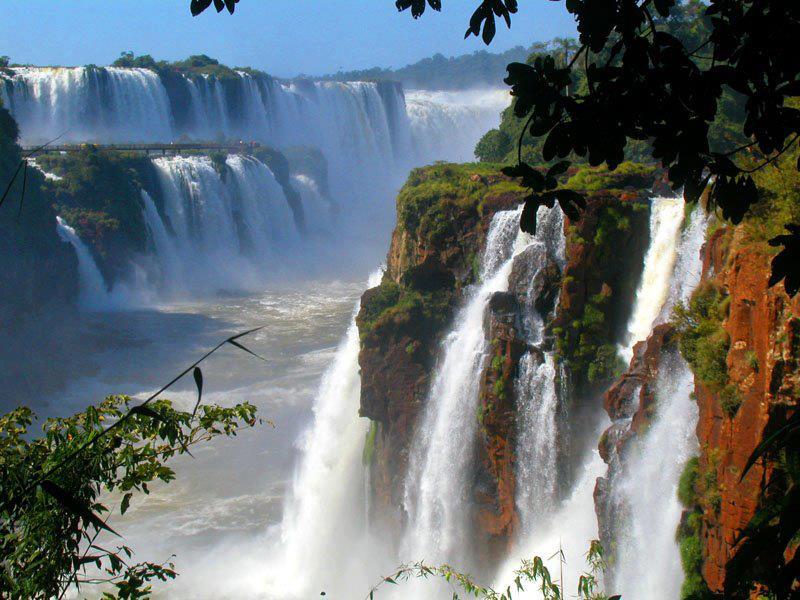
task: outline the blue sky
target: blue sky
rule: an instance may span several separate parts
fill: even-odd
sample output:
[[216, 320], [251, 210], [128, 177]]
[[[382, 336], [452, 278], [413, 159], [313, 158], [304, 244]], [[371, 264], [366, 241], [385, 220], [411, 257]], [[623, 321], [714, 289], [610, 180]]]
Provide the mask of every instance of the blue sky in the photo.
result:
[[[440, 52], [448, 56], [469, 53], [485, 47], [477, 38], [462, 39], [470, 16], [479, 0], [443, 0], [443, 13], [428, 12], [417, 22], [408, 13], [398, 14], [392, 0], [240, 0], [235, 16], [216, 13], [213, 8], [195, 19], [189, 15], [188, 0], [2, 0], [2, 18], [0, 22], [0, 54], [9, 55], [14, 62], [44, 65], [109, 64], [124, 50], [152, 54], [155, 58], [173, 60], [202, 52], [232, 66], [252, 66], [279, 76], [326, 73], [375, 66], [401, 66]], [[562, 2], [524, 1], [510, 31], [501, 27], [490, 49], [500, 51], [518, 45], [574, 34], [574, 25]]]

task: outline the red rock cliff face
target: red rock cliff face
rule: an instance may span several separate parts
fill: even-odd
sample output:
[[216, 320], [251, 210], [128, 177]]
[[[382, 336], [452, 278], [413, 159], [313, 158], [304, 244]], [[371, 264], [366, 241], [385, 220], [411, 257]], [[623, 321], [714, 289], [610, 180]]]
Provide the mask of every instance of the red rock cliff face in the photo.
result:
[[[409, 446], [418, 414], [424, 403], [443, 334], [461, 297], [463, 288], [473, 281], [492, 217], [497, 211], [515, 208], [522, 200], [522, 190], [508, 190], [508, 179], [498, 175], [467, 175], [466, 185], [478, 187], [474, 202], [442, 200], [428, 210], [448, 224], [444, 235], [432, 236], [426, 232], [424, 222], [412, 231], [399, 223], [393, 234], [383, 282], [379, 287], [367, 291], [362, 298], [362, 309], [358, 319], [362, 340], [359, 361], [361, 372], [361, 414], [379, 423], [370, 473], [374, 516], [395, 532], [399, 529], [402, 519], [400, 512]], [[367, 314], [380, 295], [394, 287], [398, 295], [394, 303], [369, 324]], [[437, 166], [424, 170], [436, 173]]]
[[[458, 184], [473, 190], [470, 202], [447, 187], [454, 168], [445, 165], [418, 170], [411, 178], [398, 199], [398, 225], [392, 238], [383, 284], [364, 294], [358, 321], [361, 334], [361, 413], [379, 424], [372, 454], [373, 522], [382, 521], [390, 533], [400, 532], [403, 516], [401, 511], [408, 454], [417, 418], [425, 402], [441, 342], [465, 286], [473, 282], [493, 214], [517, 206], [524, 197], [524, 190], [509, 189], [511, 182], [499, 175], [469, 174]], [[615, 332], [627, 319], [647, 243], [648, 205], [612, 192], [591, 195], [584, 217], [576, 223], [565, 223], [567, 276], [541, 246], [529, 248], [515, 259], [508, 290], [491, 298], [484, 324], [491, 349], [481, 379], [477, 414], [479, 433], [473, 483], [476, 541], [482, 565], [502, 555], [517, 529], [515, 458], [517, 404], [515, 385], [521, 356], [527, 352], [540, 361], [560, 334], [548, 326], [539, 348], [533, 346], [523, 320], [533, 310], [549, 325], [554, 319], [578, 339], [585, 333], [582, 321], [587, 305], [602, 303], [596, 296], [614, 297], [600, 309], [604, 317], [599, 330], [588, 332], [594, 344], [613, 344]], [[409, 212], [433, 194], [436, 198], [420, 219], [409, 218]], [[436, 187], [426, 188], [427, 177], [436, 177]], [[470, 165], [454, 167], [468, 172]]]
[[722, 593], [728, 592], [728, 564], [738, 551], [735, 541], [765, 499], [763, 490], [773, 477], [773, 464], [756, 464], [740, 483], [739, 478], [746, 461], [765, 435], [783, 421], [790, 410], [796, 410], [800, 388], [800, 298], [790, 299], [781, 286], [768, 287], [770, 253], [766, 244], [749, 242], [742, 228], [717, 230], [707, 243], [704, 254], [704, 279], [722, 286], [729, 293], [730, 305], [724, 327], [730, 338], [730, 349], [726, 359], [730, 381], [737, 389], [742, 403], [732, 417], [723, 412], [720, 396], [698, 381], [696, 393], [700, 414], [697, 433], [701, 448], [700, 472], [715, 475], [719, 494], [717, 507], [704, 502], [701, 535], [704, 559], [702, 573], [711, 591]]

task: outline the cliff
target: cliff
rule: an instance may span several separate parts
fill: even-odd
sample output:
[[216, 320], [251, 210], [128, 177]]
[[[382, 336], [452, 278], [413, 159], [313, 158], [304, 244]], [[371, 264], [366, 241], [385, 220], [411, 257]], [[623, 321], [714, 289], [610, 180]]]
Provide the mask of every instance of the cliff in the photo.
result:
[[623, 470], [633, 441], [648, 429], [656, 410], [654, 390], [666, 354], [680, 350], [694, 376], [694, 394], [699, 414], [697, 433], [699, 456], [687, 462], [677, 494], [686, 511], [677, 532], [685, 576], [681, 598], [726, 598], [787, 597], [800, 566], [791, 523], [780, 521], [796, 509], [798, 448], [788, 448], [758, 461], [742, 479], [742, 472], [753, 451], [797, 409], [800, 380], [800, 298], [789, 299], [781, 285], [769, 287], [770, 262], [776, 251], [766, 243], [793, 214], [782, 209], [794, 205], [794, 200], [782, 205], [780, 198], [773, 197], [773, 205], [766, 204], [739, 226], [722, 226], [713, 220], [702, 253], [702, 277], [686, 306], [677, 305], [671, 323], [657, 326], [646, 341], [637, 344], [629, 367], [604, 394], [604, 406], [614, 423], [603, 435], [598, 449], [609, 466], [609, 475], [597, 481], [595, 496], [602, 540], [613, 556], [613, 533], [620, 525], [620, 507], [609, 497], [614, 480]]
[[709, 295], [708, 289], [716, 289], [723, 309], [721, 326], [728, 348], [722, 354], [724, 378], [716, 379], [709, 375], [709, 366], [700, 353], [691, 362], [696, 375], [696, 393], [700, 416], [697, 432], [701, 450], [698, 468], [697, 503], [703, 517], [699, 533], [703, 550], [702, 574], [711, 591], [732, 595], [740, 593], [743, 579], [768, 582], [779, 569], [794, 569], [795, 576], [800, 570], [795, 541], [791, 551], [776, 543], [749, 557], [744, 573], [740, 573], [735, 556], [748, 545], [736, 542], [748, 524], [780, 500], [796, 473], [786, 463], [786, 456], [759, 462], [740, 480], [743, 468], [754, 449], [797, 408], [800, 383], [800, 298], [789, 299], [781, 285], [769, 288], [770, 261], [773, 251], [746, 226], [718, 229], [708, 240], [704, 253], [703, 286], [697, 293]]
[[392, 237], [385, 273], [381, 285], [364, 293], [357, 321], [361, 337], [361, 414], [373, 420], [377, 428], [372, 456], [371, 481], [377, 514], [389, 515], [395, 526], [400, 523], [397, 512], [401, 504], [408, 448], [417, 416], [424, 402], [443, 333], [450, 322], [464, 288], [475, 280], [489, 224], [497, 211], [516, 207], [525, 191], [492, 168], [469, 165], [437, 165], [413, 171], [397, 200], [398, 223]]
[[[522, 356], [528, 355], [534, 369], [544, 361], [544, 353], [554, 351], [572, 387], [586, 394], [609, 381], [619, 366], [608, 359], [626, 321], [640, 272], [648, 237], [648, 204], [630, 190], [590, 192], [587, 211], [578, 222], [559, 225], [566, 238], [564, 256], [556, 260], [539, 245], [531, 246], [514, 259], [508, 290], [491, 296], [483, 326], [491, 347], [481, 376], [477, 415], [479, 435], [472, 487], [480, 552], [488, 561], [500, 555], [520, 523], [515, 504], [515, 449], [517, 429], [517, 384]], [[397, 199], [398, 222], [392, 238], [383, 283], [365, 293], [357, 320], [361, 336], [361, 413], [375, 422], [367, 439], [374, 515], [383, 519], [395, 530], [400, 527], [404, 476], [416, 420], [425, 402], [443, 336], [467, 286], [476, 280], [491, 218], [498, 211], [517, 207], [526, 193], [491, 165], [437, 165], [414, 171]], [[536, 317], [545, 323], [541, 340], [531, 334], [530, 321]], [[566, 442], [562, 451], [577, 454], [582, 441], [573, 448]], [[559, 424], [568, 440], [571, 424], [565, 420]], [[572, 172], [587, 181], [597, 181], [591, 174]], [[648, 187], [653, 185], [654, 171], [649, 170]], [[565, 469], [563, 487], [570, 475]], [[572, 418], [582, 418], [580, 409]]]
[[57, 233], [55, 212], [45, 191], [44, 176], [34, 168], [20, 169], [13, 184], [6, 190], [19, 166], [22, 157], [20, 148], [16, 143], [18, 132], [16, 124], [8, 112], [0, 106], [0, 181], [7, 195], [0, 209], [0, 268], [3, 274], [0, 280], [0, 330], [13, 332], [20, 317], [49, 308], [70, 306], [77, 297], [77, 258], [69, 244], [62, 242]]

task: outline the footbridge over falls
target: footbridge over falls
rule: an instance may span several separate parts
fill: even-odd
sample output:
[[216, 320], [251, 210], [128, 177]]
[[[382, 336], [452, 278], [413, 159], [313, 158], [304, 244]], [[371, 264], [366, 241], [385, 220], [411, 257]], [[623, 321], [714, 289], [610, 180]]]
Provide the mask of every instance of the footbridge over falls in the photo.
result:
[[196, 142], [189, 142], [185, 143], [159, 143], [137, 144], [133, 143], [115, 144], [92, 144], [88, 143], [70, 144], [51, 144], [43, 146], [23, 146], [23, 151], [30, 156], [47, 153], [59, 152], [66, 153], [83, 151], [89, 149], [94, 149], [102, 151], [121, 152], [129, 152], [145, 154], [170, 155], [195, 152], [211, 152], [244, 153], [251, 152], [262, 145], [256, 142], [218, 143]]

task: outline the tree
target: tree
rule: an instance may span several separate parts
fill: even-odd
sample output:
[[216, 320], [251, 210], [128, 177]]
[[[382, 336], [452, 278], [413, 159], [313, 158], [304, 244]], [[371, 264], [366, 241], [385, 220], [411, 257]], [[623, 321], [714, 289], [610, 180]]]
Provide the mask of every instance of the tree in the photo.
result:
[[[751, 173], [766, 168], [800, 139], [800, 111], [790, 100], [800, 96], [800, 60], [792, 49], [800, 33], [800, 3], [793, 0], [712, 0], [707, 4], [694, 0], [682, 6], [675, 0], [565, 0], [565, 7], [576, 20], [580, 45], [565, 65], [551, 56], [538, 57], [532, 64], [510, 63], [506, 80], [515, 99], [514, 114], [526, 122], [518, 143], [517, 165], [507, 168], [507, 174], [520, 177], [529, 190], [522, 221], [523, 230], [534, 231], [537, 207], [558, 202], [567, 215], [577, 218], [586, 200], [558, 186], [557, 176], [569, 163], [543, 175], [521, 156], [523, 136], [545, 139], [541, 153], [544, 163], [573, 156], [586, 157], [592, 166], [604, 163], [612, 170], [623, 161], [627, 144], [648, 140], [654, 158], [661, 162], [674, 189], [683, 188], [687, 200], [697, 200], [707, 185], [711, 209], [720, 208], [723, 217], [737, 224], [760, 197]], [[517, 0], [482, 0], [471, 17], [465, 36], [480, 36], [487, 45], [495, 38], [497, 17], [509, 27], [518, 7]], [[782, 280], [790, 296], [800, 291], [800, 265], [791, 258], [800, 244], [800, 226], [793, 226], [786, 235], [774, 238], [774, 244], [785, 248], [773, 262], [773, 284]], [[745, 107], [739, 127], [744, 143], [730, 150], [714, 143], [711, 126], [720, 116], [721, 106], [733, 96]], [[706, 32], [701, 40], [689, 32], [677, 36], [670, 24], [686, 9], [698, 14]], [[441, 11], [441, 0], [396, 0], [398, 11], [409, 10], [415, 19], [423, 15], [427, 7]], [[570, 94], [571, 75], [581, 60], [588, 88], [584, 93]], [[236, 2], [215, 0], [215, 9], [233, 12]], [[192, 2], [192, 13], [197, 14], [212, 4], [210, 0]]]

